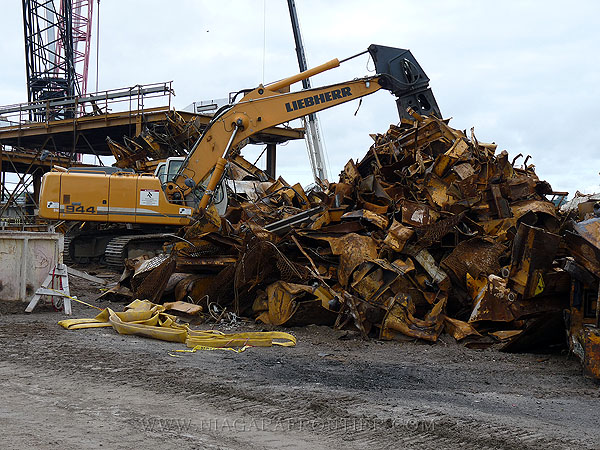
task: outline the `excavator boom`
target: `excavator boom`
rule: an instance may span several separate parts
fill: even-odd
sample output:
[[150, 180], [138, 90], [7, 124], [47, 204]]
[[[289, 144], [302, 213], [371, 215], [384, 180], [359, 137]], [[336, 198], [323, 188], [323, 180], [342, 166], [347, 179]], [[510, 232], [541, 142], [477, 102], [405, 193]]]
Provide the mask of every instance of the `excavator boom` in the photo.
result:
[[[220, 117], [216, 117], [195, 150], [190, 153], [187, 163], [183, 165], [181, 173], [166, 189], [167, 196], [186, 186], [181, 195], [186, 196], [194, 186], [186, 185], [185, 180], [192, 179], [196, 183], [203, 181], [215, 168], [212, 179], [219, 180], [230, 150], [250, 136], [267, 128], [371, 94], [382, 88], [379, 77], [371, 77], [338, 84], [285, 94], [270, 90], [268, 87], [260, 87], [249, 93], [238, 103]], [[213, 191], [215, 186], [208, 185], [207, 191]], [[205, 207], [207, 200], [203, 198], [204, 202], [200, 207]]]

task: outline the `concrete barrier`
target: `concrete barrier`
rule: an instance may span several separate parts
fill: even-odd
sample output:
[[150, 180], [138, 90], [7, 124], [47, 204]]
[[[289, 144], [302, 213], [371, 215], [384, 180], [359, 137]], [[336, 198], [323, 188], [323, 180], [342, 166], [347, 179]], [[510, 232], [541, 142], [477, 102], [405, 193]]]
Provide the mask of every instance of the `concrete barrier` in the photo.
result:
[[64, 237], [61, 233], [41, 232], [0, 231], [0, 300], [11, 301], [27, 301], [41, 285], [57, 263], [62, 263], [62, 255], [64, 243]]

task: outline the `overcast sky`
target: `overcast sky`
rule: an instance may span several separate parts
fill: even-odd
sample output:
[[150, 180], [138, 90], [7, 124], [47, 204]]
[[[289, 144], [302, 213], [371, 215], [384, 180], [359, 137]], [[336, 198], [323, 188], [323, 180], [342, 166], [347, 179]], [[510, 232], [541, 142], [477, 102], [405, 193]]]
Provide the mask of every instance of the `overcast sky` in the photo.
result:
[[[600, 160], [598, 126], [600, 87], [600, 1], [462, 1], [336, 1], [296, 0], [309, 66], [315, 66], [336, 57], [341, 59], [366, 49], [372, 43], [410, 49], [431, 80], [430, 84], [444, 117], [452, 117], [451, 125], [462, 130], [474, 127], [479, 141], [495, 142], [512, 155], [531, 155], [539, 177], [550, 182], [555, 190], [600, 191]], [[102, 0], [100, 4], [100, 29], [99, 88], [103, 90], [173, 80], [175, 92], [174, 106], [181, 109], [196, 100], [226, 97], [229, 92], [250, 88], [294, 74], [298, 69], [286, 0], [227, 1]], [[349, 158], [360, 158], [372, 144], [368, 133], [385, 132], [398, 118], [394, 97], [385, 90], [365, 98], [356, 117], [357, 101], [319, 113], [332, 177], [334, 181]], [[3, 38], [0, 42], [0, 105], [26, 101], [26, 92], [21, 1], [4, 0], [0, 22]], [[303, 141], [282, 146], [278, 152], [278, 172], [289, 182], [311, 183], [312, 177]], [[372, 64], [365, 55], [312, 79], [313, 87], [372, 74]], [[95, 39], [94, 35], [89, 86], [95, 87]]]

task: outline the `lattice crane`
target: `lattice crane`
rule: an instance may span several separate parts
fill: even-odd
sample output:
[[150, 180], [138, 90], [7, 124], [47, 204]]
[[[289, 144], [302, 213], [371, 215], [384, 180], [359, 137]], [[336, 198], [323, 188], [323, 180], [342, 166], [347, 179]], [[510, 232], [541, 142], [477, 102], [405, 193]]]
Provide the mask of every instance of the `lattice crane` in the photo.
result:
[[[87, 90], [87, 82], [93, 9], [93, 0], [22, 0], [28, 96], [28, 102], [36, 102], [85, 94]], [[48, 118], [48, 111], [39, 110], [31, 115], [30, 120], [57, 119], [71, 117], [75, 111], [63, 110], [53, 110]]]

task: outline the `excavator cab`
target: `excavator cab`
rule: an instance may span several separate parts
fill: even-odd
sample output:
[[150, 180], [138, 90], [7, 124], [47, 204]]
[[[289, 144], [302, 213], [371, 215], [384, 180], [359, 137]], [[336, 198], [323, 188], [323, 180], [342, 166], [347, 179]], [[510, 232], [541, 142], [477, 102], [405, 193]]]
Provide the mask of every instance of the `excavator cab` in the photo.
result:
[[[177, 175], [185, 161], [185, 157], [170, 157], [164, 162], [158, 164], [153, 175], [160, 180], [161, 186], [164, 193], [168, 183], [173, 181]], [[227, 190], [225, 179], [218, 186], [214, 195], [213, 202], [219, 214], [224, 215], [226, 211], [228, 203]], [[196, 208], [201, 198], [206, 187], [208, 180], [203, 184], [199, 184], [194, 191], [191, 192], [186, 199], [186, 205]]]

